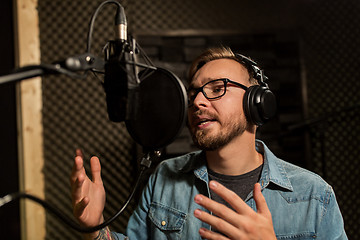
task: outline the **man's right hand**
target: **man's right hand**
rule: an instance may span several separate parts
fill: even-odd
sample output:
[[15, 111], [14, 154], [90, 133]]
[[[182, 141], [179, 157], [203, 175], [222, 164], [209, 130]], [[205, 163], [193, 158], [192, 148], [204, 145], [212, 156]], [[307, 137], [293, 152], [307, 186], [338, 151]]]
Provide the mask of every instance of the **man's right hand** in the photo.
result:
[[[105, 204], [105, 200], [106, 196], [101, 176], [101, 167], [99, 159], [96, 157], [92, 157], [90, 160], [92, 180], [86, 175], [85, 169], [83, 163], [83, 155], [81, 150], [77, 149], [74, 163], [70, 179], [71, 184], [71, 188], [73, 209], [73, 213], [75, 217], [83, 227], [92, 227], [100, 224], [104, 221], [103, 216], [103, 212]], [[97, 232], [90, 234], [86, 236], [93, 239], [99, 234]]]

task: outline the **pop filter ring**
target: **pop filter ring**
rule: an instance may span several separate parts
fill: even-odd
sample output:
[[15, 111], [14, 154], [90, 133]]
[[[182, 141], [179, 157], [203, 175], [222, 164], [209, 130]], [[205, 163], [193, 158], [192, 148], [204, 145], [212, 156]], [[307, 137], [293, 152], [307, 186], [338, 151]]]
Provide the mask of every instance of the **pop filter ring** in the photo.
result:
[[[134, 140], [143, 147], [145, 151], [159, 150], [169, 144], [178, 136], [186, 122], [187, 112], [187, 92], [181, 80], [174, 73], [162, 68], [158, 68], [155, 70], [145, 70], [139, 73], [140, 80], [146, 73], [146, 77], [140, 82], [135, 103], [135, 117], [125, 121], [126, 126], [129, 133]], [[148, 71], [152, 71], [149, 75]]]

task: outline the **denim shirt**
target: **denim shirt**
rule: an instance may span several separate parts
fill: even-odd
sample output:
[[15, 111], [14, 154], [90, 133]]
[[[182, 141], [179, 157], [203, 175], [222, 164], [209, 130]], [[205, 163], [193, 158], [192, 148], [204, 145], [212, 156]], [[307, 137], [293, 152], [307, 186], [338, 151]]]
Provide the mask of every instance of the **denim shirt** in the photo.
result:
[[[256, 150], [264, 155], [264, 163], [260, 179], [261, 188], [272, 216], [274, 229], [278, 239], [322, 239], [326, 240], [339, 239], [347, 239], [341, 213], [337, 203], [333, 189], [318, 175], [279, 159], [269, 150], [263, 142], [256, 140]], [[208, 211], [194, 202], [194, 197], [199, 193], [209, 196], [208, 177], [206, 161], [203, 153], [199, 151], [162, 162], [151, 176], [143, 192], [138, 206], [129, 220], [126, 232], [127, 237], [119, 233], [113, 233], [116, 240], [125, 239], [135, 240], [152, 239], [156, 240], [169, 239], [201, 239], [198, 232], [201, 226], [210, 229], [209, 225], [195, 218], [193, 212], [198, 208]], [[251, 191], [245, 202], [256, 211], [256, 205]]]

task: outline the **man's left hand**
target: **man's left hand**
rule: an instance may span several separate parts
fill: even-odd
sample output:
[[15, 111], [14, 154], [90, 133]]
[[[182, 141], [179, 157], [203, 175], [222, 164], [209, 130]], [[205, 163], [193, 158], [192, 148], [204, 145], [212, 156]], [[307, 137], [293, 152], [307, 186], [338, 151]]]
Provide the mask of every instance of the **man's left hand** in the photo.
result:
[[243, 201], [239, 196], [216, 181], [211, 181], [209, 185], [212, 190], [230, 204], [234, 210], [230, 209], [224, 205], [216, 202], [203, 195], [199, 194], [195, 196], [195, 202], [208, 210], [215, 215], [212, 215], [197, 208], [194, 212], [195, 217], [208, 224], [218, 231], [224, 234], [223, 235], [204, 228], [200, 228], [199, 232], [202, 238], [211, 240], [214, 239], [239, 239], [243, 240], [248, 239], [264, 239], [268, 240], [272, 239], [276, 239], [275, 233], [273, 228], [272, 217], [267, 205], [264, 197], [261, 192], [261, 188], [259, 183], [255, 184], [254, 189], [254, 198], [257, 209], [257, 213]]

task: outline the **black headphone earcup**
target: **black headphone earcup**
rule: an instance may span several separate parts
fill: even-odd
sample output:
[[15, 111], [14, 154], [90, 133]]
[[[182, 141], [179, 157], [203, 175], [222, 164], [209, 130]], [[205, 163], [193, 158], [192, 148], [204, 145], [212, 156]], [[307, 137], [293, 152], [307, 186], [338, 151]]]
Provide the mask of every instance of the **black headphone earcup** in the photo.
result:
[[248, 121], [256, 125], [262, 125], [268, 120], [275, 116], [276, 110], [276, 100], [275, 96], [270, 89], [264, 86], [257, 85], [253, 85], [248, 88], [244, 95], [243, 104], [244, 111]]

